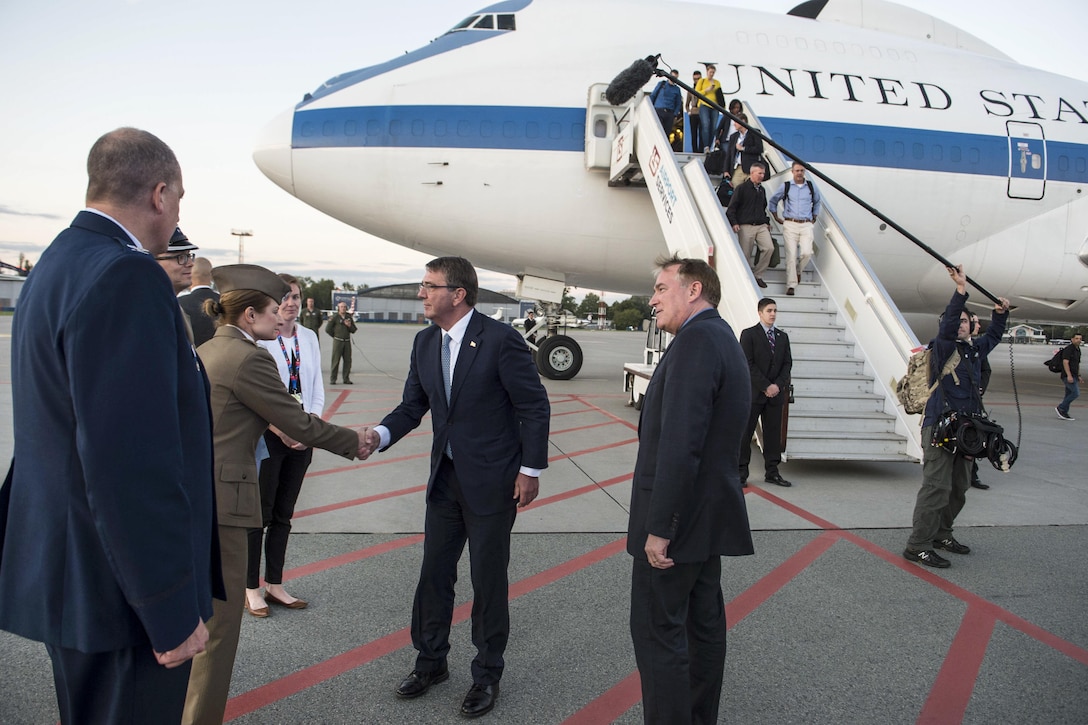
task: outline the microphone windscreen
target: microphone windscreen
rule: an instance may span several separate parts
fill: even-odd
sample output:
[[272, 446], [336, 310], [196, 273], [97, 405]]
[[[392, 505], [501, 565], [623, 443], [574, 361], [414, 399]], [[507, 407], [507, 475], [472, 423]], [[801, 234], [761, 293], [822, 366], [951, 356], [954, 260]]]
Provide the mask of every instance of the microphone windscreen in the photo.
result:
[[654, 73], [654, 66], [646, 59], [639, 59], [626, 69], [617, 75], [611, 82], [605, 92], [605, 97], [611, 105], [621, 105], [628, 102], [650, 79]]

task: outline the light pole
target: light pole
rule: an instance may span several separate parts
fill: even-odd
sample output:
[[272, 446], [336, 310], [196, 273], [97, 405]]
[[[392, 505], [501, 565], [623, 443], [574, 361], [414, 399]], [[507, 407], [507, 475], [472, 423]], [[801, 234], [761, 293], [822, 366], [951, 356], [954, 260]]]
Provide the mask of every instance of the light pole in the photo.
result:
[[238, 263], [240, 264], [244, 262], [244, 238], [253, 236], [253, 230], [232, 229], [230, 233], [238, 238]]

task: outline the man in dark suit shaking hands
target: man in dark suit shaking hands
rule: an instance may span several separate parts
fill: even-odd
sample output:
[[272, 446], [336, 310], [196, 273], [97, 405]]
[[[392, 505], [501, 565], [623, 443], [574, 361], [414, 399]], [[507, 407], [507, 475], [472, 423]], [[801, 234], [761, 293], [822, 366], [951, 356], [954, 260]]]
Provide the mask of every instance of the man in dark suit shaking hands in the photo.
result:
[[721, 556], [749, 555], [754, 552], [737, 463], [750, 401], [750, 387], [746, 362], [732, 330], [715, 309], [722, 293], [717, 273], [702, 260], [673, 258], [659, 259], [652, 304], [659, 328], [675, 335], [656, 369], [646, 391], [639, 426], [639, 447], [633, 479], [627, 550], [633, 557], [630, 627], [641, 681], [645, 723], [716, 723], [723, 678], [727, 630], [721, 585]]
[[775, 327], [777, 308], [774, 299], [762, 298], [758, 304], [759, 323], [741, 332], [740, 343], [748, 362], [752, 389], [752, 402], [744, 442], [741, 447], [740, 462], [741, 481], [746, 485], [751, 455], [751, 441], [758, 421], [762, 420], [763, 450], [766, 482], [785, 487], [793, 485], [779, 474], [778, 467], [781, 462], [781, 438], [783, 407], [787, 401], [792, 369], [792, 358], [787, 334]]
[[447, 662], [457, 565], [467, 539], [473, 588], [472, 639], [478, 651], [471, 666], [473, 683], [461, 706], [461, 714], [473, 718], [491, 710], [497, 700], [509, 630], [507, 570], [510, 556], [510, 535], [517, 508], [529, 505], [537, 497], [539, 473], [546, 467], [550, 412], [547, 395], [523, 338], [513, 328], [474, 311], [478, 290], [477, 274], [468, 259], [444, 256], [428, 262], [418, 296], [432, 325], [417, 334], [412, 349], [410, 369], [401, 404], [369, 433], [371, 448], [386, 449], [417, 426], [429, 410], [434, 433], [428, 484], [423, 563], [413, 605], [411, 628], [413, 645], [418, 653], [413, 671], [397, 686], [396, 695], [403, 699], [415, 698], [449, 677]]
[[215, 524], [208, 380], [190, 342], [170, 281], [153, 256], [163, 254], [177, 225], [183, 188], [180, 168], [171, 148], [146, 131], [122, 127], [95, 142], [88, 159], [87, 207], [42, 255], [23, 288], [12, 330], [12, 389], [15, 432], [14, 461], [0, 496], [0, 627], [45, 644], [51, 658], [62, 723], [179, 723], [193, 656], [204, 650], [213, 596], [224, 597]]

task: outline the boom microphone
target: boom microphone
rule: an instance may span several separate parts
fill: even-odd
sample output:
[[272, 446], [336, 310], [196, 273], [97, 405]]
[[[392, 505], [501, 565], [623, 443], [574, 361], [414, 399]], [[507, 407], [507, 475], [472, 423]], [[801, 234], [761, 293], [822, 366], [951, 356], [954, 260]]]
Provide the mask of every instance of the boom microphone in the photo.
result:
[[637, 60], [630, 66], [615, 77], [611, 82], [605, 92], [605, 97], [611, 105], [621, 105], [629, 101], [650, 79], [653, 75], [659, 55], [654, 55], [646, 58]]

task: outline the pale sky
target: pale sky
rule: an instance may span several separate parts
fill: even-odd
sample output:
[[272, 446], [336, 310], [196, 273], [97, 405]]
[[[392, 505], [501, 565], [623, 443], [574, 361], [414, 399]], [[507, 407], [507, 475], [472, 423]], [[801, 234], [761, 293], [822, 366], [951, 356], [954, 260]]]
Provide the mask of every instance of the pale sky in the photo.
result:
[[[84, 204], [86, 155], [97, 136], [118, 126], [134, 126], [154, 132], [175, 150], [182, 165], [186, 190], [180, 225], [215, 265], [237, 262], [237, 244], [231, 228], [253, 229], [254, 236], [246, 241], [246, 261], [297, 274], [372, 285], [417, 281], [427, 257], [365, 234], [321, 214], [282, 191], [260, 173], [250, 158], [255, 137], [268, 121], [333, 75], [385, 61], [422, 46], [492, 0], [292, 0], [186, 0], [170, 3], [141, 0], [0, 0], [0, 260], [14, 264], [21, 251], [33, 261]], [[965, 29], [1024, 64], [1078, 78], [1086, 78], [1082, 33], [1088, 26], [1088, 4], [1080, 0], [1036, 0], [1028, 4], [987, 0], [910, 0], [904, 3]], [[713, 3], [785, 13], [799, 0], [721, 0]], [[481, 271], [481, 284], [492, 289], [513, 289], [513, 277]]]

